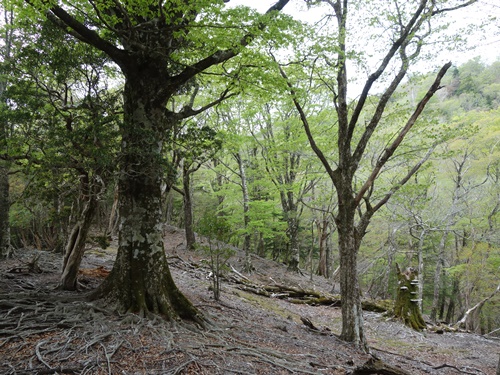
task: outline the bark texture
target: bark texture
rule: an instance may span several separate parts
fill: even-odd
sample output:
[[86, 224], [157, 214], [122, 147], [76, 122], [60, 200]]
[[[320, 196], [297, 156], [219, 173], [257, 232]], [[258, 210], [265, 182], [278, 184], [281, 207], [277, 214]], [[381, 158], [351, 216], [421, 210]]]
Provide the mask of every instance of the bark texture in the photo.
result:
[[[349, 200], [344, 196], [339, 206], [339, 213], [335, 219], [338, 230], [339, 254], [340, 280], [340, 284], [342, 303], [342, 326], [341, 339], [352, 343], [364, 351], [368, 351], [368, 345], [364, 331], [364, 327], [361, 302], [361, 293], [357, 269], [357, 257], [359, 250], [361, 237], [357, 229], [354, 224], [354, 216], [355, 212], [354, 207], [343, 202], [352, 203], [352, 198]], [[341, 191], [337, 194], [349, 194], [350, 188], [343, 192]]]
[[191, 180], [191, 172], [187, 166], [184, 166], [182, 179], [183, 183], [183, 200], [184, 218], [184, 222], [186, 242], [186, 248], [190, 250], [194, 250], [196, 242], [195, 231], [194, 233], [193, 210], [192, 203]]
[[78, 272], [85, 249], [85, 244], [97, 207], [97, 201], [95, 196], [91, 196], [87, 202], [85, 202], [78, 219], [74, 225], [66, 243], [63, 265], [63, 269], [60, 284], [60, 288], [64, 290], [77, 290], [77, 280]]
[[[169, 319], [183, 318], [202, 322], [201, 317], [198, 311], [177, 288], [171, 276], [163, 246], [163, 233], [161, 180], [164, 172], [162, 165], [162, 150], [163, 132], [171, 128], [176, 120], [174, 116], [166, 116], [162, 105], [155, 104], [155, 100], [151, 95], [160, 89], [150, 79], [158, 75], [153, 70], [127, 80], [124, 92], [124, 123], [122, 129], [122, 163], [120, 167], [118, 209], [120, 213], [119, 247], [114, 269], [93, 297], [103, 297], [111, 301], [119, 311], [133, 312], [141, 315], [160, 314]], [[149, 68], [147, 62], [143, 68]]]
[[11, 247], [10, 242], [10, 236], [9, 213], [10, 208], [9, 189], [9, 174], [8, 176], [9, 168], [3, 165], [0, 165], [0, 258], [6, 258], [10, 256]]

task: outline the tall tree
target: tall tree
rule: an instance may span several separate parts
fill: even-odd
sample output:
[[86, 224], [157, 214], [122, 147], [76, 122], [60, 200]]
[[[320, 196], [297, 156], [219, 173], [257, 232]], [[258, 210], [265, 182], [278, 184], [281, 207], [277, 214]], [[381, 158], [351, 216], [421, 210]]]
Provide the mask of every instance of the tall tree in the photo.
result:
[[[76, 38], [102, 51], [118, 65], [125, 78], [124, 95], [124, 120], [120, 130], [121, 142], [120, 172], [118, 181], [120, 222], [118, 255], [112, 272], [94, 294], [94, 298], [105, 297], [123, 311], [134, 311], [142, 314], [159, 313], [173, 320], [177, 317], [199, 320], [199, 312], [178, 289], [172, 279], [163, 249], [161, 197], [161, 181], [164, 170], [162, 160], [162, 143], [166, 136], [181, 120], [200, 113], [222, 101], [228, 94], [227, 90], [214, 100], [195, 109], [187, 105], [177, 112], [166, 107], [168, 103], [202, 73], [237, 56], [273, 19], [272, 15], [287, 4], [289, 0], [280, 0], [268, 10], [267, 14], [253, 23], [248, 32], [224, 13], [223, 1], [154, 1], [125, 3], [118, 1], [108, 2], [80, 1], [70, 2], [38, 2], [27, 0], [28, 4]], [[232, 22], [234, 27], [224, 28]]]
[[[342, 329], [341, 338], [363, 349], [368, 350], [364, 329], [361, 305], [361, 293], [357, 272], [357, 259], [360, 246], [372, 217], [391, 197], [397, 190], [409, 180], [429, 156], [430, 152], [424, 153], [418, 162], [384, 193], [374, 194], [376, 180], [393, 159], [397, 150], [422, 113], [427, 103], [440, 87], [441, 80], [451, 65], [446, 63], [439, 71], [433, 83], [400, 129], [375, 158], [370, 171], [361, 170], [361, 163], [373, 135], [385, 121], [384, 117], [390, 100], [411, 66], [417, 59], [428, 38], [433, 36], [433, 20], [451, 11], [471, 4], [476, 1], [444, 1], [440, 2], [425, 0], [415, 1], [373, 2], [362, 8], [359, 3], [346, 0], [318, 0], [309, 3], [322, 3], [333, 11], [336, 28], [332, 41], [328, 39], [331, 35], [322, 36], [321, 53], [315, 53], [314, 70], [323, 60], [324, 66], [335, 70], [332, 78], [318, 73], [319, 78], [333, 93], [334, 112], [331, 121], [336, 132], [337, 147], [336, 160], [332, 161], [329, 154], [316, 143], [306, 112], [301, 103], [301, 92], [288, 78], [284, 67], [280, 68], [283, 77], [288, 83], [291, 97], [300, 116], [311, 147], [322, 163], [336, 189], [338, 208], [335, 220], [338, 232], [340, 263], [340, 282], [342, 302]], [[380, 59], [373, 72], [369, 75], [357, 100], [351, 106], [348, 97], [349, 77], [348, 72], [349, 58], [353, 56], [360, 57], [354, 51], [354, 24], [366, 34], [370, 27], [376, 25], [377, 47], [383, 45], [385, 50], [377, 49], [376, 53], [380, 53]], [[369, 95], [376, 83], [382, 83], [385, 79], [389, 84], [376, 98]], [[325, 43], [334, 45], [329, 55]], [[381, 43], [380, 29], [385, 31], [382, 37], [386, 44]]]
[[300, 253], [299, 239], [300, 219], [302, 211], [301, 200], [312, 188], [315, 182], [310, 173], [311, 166], [306, 153], [303, 152], [303, 148], [307, 141], [301, 136], [298, 122], [292, 111], [279, 103], [274, 108], [270, 105], [265, 105], [260, 116], [257, 120], [260, 128], [258, 133], [252, 133], [259, 146], [262, 155], [267, 176], [275, 187], [279, 195], [284, 218], [287, 225], [286, 234], [288, 239], [286, 256], [289, 271], [299, 271]]
[[[0, 161], [0, 258], [8, 257], [10, 253], [10, 232], [9, 219], [10, 201], [9, 188], [10, 190], [9, 178], [10, 164], [8, 156], [8, 123], [4, 118], [0, 124], [0, 153], [2, 157]], [[13, 10], [12, 6], [7, 7], [3, 3], [3, 14], [4, 20], [2, 32], [3, 42], [1, 48], [2, 71], [0, 73], [0, 101], [1, 111], [5, 110], [6, 100], [4, 95], [7, 85], [7, 73], [4, 68], [10, 63], [12, 47], [14, 37], [13, 16]]]

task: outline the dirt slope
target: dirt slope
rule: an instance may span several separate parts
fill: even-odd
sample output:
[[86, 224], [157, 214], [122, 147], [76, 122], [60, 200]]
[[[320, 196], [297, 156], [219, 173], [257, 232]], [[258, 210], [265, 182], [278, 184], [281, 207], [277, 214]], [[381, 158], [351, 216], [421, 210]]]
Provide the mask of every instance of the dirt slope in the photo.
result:
[[[183, 232], [174, 228], [166, 228], [166, 249], [174, 278], [179, 287], [212, 322], [208, 329], [202, 330], [189, 324], [145, 320], [133, 315], [119, 316], [101, 305], [84, 302], [81, 297], [97, 285], [112, 266], [116, 248], [112, 246], [105, 250], [90, 247], [82, 264], [81, 291], [76, 293], [54, 291], [59, 276], [60, 256], [52, 253], [29, 250], [18, 251], [16, 258], [0, 263], [0, 374], [301, 374], [348, 374], [371, 358], [336, 338], [341, 324], [339, 307], [333, 306], [313, 306], [293, 304], [283, 299], [269, 298], [242, 291], [238, 284], [224, 281], [221, 302], [213, 301], [208, 270], [203, 264], [201, 252], [187, 252], [184, 248]], [[494, 375], [500, 349], [500, 341], [464, 333], [418, 333], [378, 313], [365, 313], [366, 330], [373, 354], [385, 362], [410, 374], [483, 374]], [[257, 285], [288, 285], [328, 292], [334, 287], [323, 278], [288, 273], [282, 264], [254, 257], [255, 272], [247, 277]], [[239, 252], [229, 260], [234, 269], [240, 270], [243, 257]], [[313, 331], [302, 323], [301, 317], [309, 319], [320, 331]], [[38, 270], [27, 265], [38, 255]]]

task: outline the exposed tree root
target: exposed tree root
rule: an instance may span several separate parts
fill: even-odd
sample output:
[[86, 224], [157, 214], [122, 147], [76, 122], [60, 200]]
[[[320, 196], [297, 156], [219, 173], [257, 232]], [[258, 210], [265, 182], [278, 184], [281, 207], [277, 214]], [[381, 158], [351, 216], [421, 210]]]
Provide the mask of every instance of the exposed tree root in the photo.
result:
[[[2, 351], [15, 354], [2, 360], [3, 374], [37, 374], [132, 373], [133, 369], [120, 367], [126, 357], [129, 364], [131, 358], [135, 358], [140, 368], [149, 374], [214, 373], [226, 373], [233, 372], [231, 368], [222, 366], [229, 356], [239, 362], [249, 363], [256, 367], [267, 368], [272, 372], [283, 371], [300, 374], [319, 374], [326, 369], [337, 369], [342, 367], [323, 363], [310, 354], [291, 354], [256, 345], [246, 341], [235, 339], [226, 328], [218, 327], [214, 324], [209, 330], [201, 331], [183, 322], [167, 322], [160, 318], [149, 320], [133, 314], [119, 315], [106, 309], [81, 300], [65, 303], [55, 298], [51, 299], [22, 296], [8, 299], [0, 295], [0, 347]], [[222, 352], [225, 356], [215, 363], [212, 359], [220, 357]], [[31, 353], [30, 359], [20, 353]], [[154, 342], [154, 354], [149, 353]], [[252, 359], [241, 360], [244, 356]]]
[[385, 363], [381, 359], [371, 357], [365, 364], [354, 369], [352, 375], [376, 374], [383, 375], [411, 375], [410, 373], [400, 368], [395, 367]]
[[458, 367], [446, 364], [441, 364], [443, 365], [436, 366], [432, 368], [434, 369], [451, 368], [461, 373], [466, 374], [475, 375], [479, 374], [483, 374], [485, 373], [478, 369], [472, 369], [476, 372], [470, 372], [463, 369], [458, 368]]

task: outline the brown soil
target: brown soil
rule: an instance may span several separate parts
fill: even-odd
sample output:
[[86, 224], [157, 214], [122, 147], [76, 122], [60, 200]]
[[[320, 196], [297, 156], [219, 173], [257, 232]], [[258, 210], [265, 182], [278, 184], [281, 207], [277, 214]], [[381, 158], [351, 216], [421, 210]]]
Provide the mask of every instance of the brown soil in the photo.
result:
[[[212, 298], [210, 273], [203, 260], [203, 253], [185, 251], [183, 232], [174, 228], [166, 228], [166, 248], [174, 279], [179, 287], [212, 323], [205, 330], [186, 322], [169, 323], [160, 319], [146, 320], [130, 314], [122, 316], [107, 310], [106, 306], [84, 302], [83, 296], [101, 282], [113, 265], [117, 247], [111, 246], [104, 251], [93, 246], [86, 251], [80, 278], [81, 291], [72, 293], [54, 290], [58, 281], [61, 256], [47, 251], [17, 250], [15, 258], [0, 262], [0, 374], [348, 374], [371, 358], [336, 338], [342, 325], [339, 306], [315, 306], [292, 304], [285, 299], [269, 298], [243, 291], [238, 284], [227, 279], [223, 281], [221, 299], [218, 303]], [[467, 333], [448, 333], [416, 332], [381, 314], [365, 312], [365, 325], [372, 353], [386, 363], [410, 374], [483, 374], [494, 375], [500, 351], [500, 340]], [[284, 265], [254, 256], [253, 261], [256, 272], [244, 275], [257, 285], [285, 285], [330, 292], [333, 284], [324, 278], [287, 272]], [[242, 254], [238, 253], [228, 261], [239, 271], [244, 263]], [[301, 317], [309, 319], [319, 330], [311, 330], [302, 323]]]

